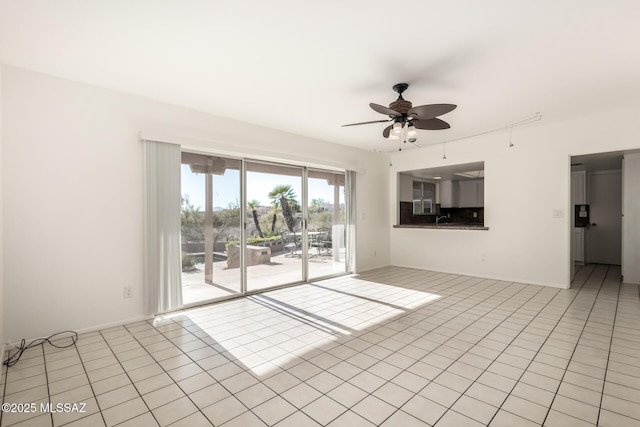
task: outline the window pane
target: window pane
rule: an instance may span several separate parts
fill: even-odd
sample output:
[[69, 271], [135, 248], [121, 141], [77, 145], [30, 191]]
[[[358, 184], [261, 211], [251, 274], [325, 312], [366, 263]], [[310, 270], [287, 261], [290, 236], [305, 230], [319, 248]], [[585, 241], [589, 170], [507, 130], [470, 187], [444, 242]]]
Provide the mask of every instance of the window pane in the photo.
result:
[[238, 245], [240, 238], [240, 160], [182, 152], [182, 228], [182, 262], [183, 268], [182, 279], [183, 299], [185, 304], [189, 304], [227, 296], [241, 292], [241, 278], [238, 251], [234, 249]]
[[308, 242], [309, 246], [308, 267], [309, 279], [339, 273], [346, 272], [345, 259], [345, 202], [344, 195], [345, 174], [326, 171], [309, 170], [308, 175]]
[[302, 281], [302, 237], [301, 222], [302, 168], [255, 162], [247, 162], [247, 225], [247, 290], [252, 291], [289, 283]]

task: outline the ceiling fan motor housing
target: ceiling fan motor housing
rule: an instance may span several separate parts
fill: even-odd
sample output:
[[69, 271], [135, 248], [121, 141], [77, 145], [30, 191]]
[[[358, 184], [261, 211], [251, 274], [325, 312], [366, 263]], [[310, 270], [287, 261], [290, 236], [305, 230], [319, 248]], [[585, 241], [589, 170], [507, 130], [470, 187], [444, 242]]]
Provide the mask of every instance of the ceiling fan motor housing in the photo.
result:
[[390, 104], [389, 103], [389, 108], [398, 112], [404, 115], [408, 112], [408, 110], [412, 108], [412, 104], [410, 101], [406, 101], [402, 96], [402, 94], [410, 85], [406, 83], [399, 83], [393, 86], [393, 90], [399, 94], [398, 99]]
[[389, 108], [398, 112], [399, 112], [404, 115], [412, 108], [412, 103], [409, 101], [399, 98], [399, 99], [389, 104]]

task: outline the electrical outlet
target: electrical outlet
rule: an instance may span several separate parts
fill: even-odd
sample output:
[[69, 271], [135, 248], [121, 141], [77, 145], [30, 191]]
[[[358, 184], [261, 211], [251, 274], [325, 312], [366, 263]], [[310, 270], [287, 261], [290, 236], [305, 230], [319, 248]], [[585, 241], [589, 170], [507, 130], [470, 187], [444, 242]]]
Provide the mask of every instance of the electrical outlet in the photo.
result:
[[485, 254], [481, 254], [481, 260], [482, 262], [486, 262], [487, 260], [487, 255]]
[[127, 286], [129, 287], [124, 287], [124, 298], [132, 298], [133, 296], [133, 287], [131, 286]]

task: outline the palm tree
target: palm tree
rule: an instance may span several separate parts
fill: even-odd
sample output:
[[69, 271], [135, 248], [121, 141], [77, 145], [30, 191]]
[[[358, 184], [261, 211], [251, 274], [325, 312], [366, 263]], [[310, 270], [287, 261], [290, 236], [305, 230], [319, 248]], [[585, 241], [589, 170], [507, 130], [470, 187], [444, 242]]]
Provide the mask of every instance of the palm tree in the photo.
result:
[[257, 209], [260, 205], [259, 201], [255, 199], [252, 200], [248, 202], [248, 207], [252, 210], [252, 214], [255, 226], [257, 230], [258, 234], [261, 238], [264, 238], [264, 236], [260, 226], [258, 218]]
[[295, 205], [295, 193], [291, 185], [277, 185], [268, 195], [272, 202], [272, 205], [276, 208], [281, 207], [285, 224], [289, 230], [289, 231], [293, 233], [296, 222], [293, 213], [291, 205], [293, 202]]

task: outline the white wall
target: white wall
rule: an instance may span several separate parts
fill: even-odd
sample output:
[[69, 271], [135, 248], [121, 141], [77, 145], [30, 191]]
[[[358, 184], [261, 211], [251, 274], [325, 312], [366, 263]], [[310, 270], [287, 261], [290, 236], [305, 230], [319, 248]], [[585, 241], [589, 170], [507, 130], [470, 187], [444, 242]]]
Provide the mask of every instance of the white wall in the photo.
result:
[[623, 271], [622, 271], [624, 283], [640, 284], [640, 237], [640, 191], [640, 153], [624, 154], [623, 199]]
[[[3, 65], [2, 89], [4, 201], [4, 280], [5, 338], [12, 341], [41, 336], [67, 329], [81, 329], [139, 318], [143, 315], [142, 208], [143, 187], [142, 166], [142, 145], [139, 141], [139, 132], [148, 137], [156, 135], [189, 142], [190, 148], [215, 153], [290, 161], [317, 166], [357, 169], [357, 271], [389, 264], [388, 158], [376, 154], [217, 117], [112, 91]], [[124, 286], [134, 286], [134, 299], [123, 299]]]
[[[396, 172], [405, 170], [479, 161], [485, 161], [485, 224], [490, 230], [482, 231], [418, 229], [392, 229], [391, 234], [391, 264], [396, 265], [560, 287], [569, 286], [570, 234], [570, 156], [638, 148], [640, 144], [640, 123], [637, 119], [639, 110], [629, 108], [561, 122], [553, 122], [547, 119], [528, 126], [514, 129], [513, 136], [514, 147], [508, 148], [508, 132], [496, 133], [447, 144], [447, 160], [442, 160], [442, 146], [438, 144], [393, 155], [390, 171], [390, 200], [396, 200]], [[555, 210], [562, 210], [563, 218], [553, 218]], [[486, 254], [486, 261], [482, 261], [482, 254]]]

